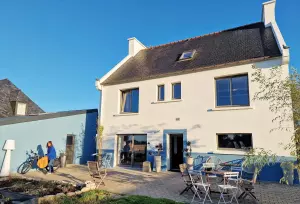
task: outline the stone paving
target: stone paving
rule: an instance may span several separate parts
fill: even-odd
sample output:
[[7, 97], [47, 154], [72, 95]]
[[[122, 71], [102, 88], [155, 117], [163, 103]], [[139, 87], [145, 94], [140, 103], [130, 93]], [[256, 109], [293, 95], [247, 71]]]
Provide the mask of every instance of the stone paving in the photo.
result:
[[[146, 173], [139, 171], [126, 169], [116, 168], [108, 171], [108, 174], [105, 180], [105, 185], [100, 188], [111, 192], [119, 194], [144, 195], [159, 198], [166, 198], [186, 203], [190, 203], [193, 196], [190, 192], [183, 195], [178, 195], [184, 188], [184, 184], [179, 173], [176, 172]], [[255, 193], [261, 203], [268, 204], [300, 204], [300, 186], [290, 186], [273, 183], [260, 183], [255, 186]], [[45, 175], [37, 171], [33, 171], [26, 174], [27, 177], [44, 179], [47, 180], [55, 180], [76, 183], [83, 183], [86, 181], [91, 180], [86, 166], [70, 165], [68, 167], [59, 170], [57, 173], [49, 175]], [[212, 194], [213, 203], [217, 203], [219, 198], [219, 194]], [[238, 203], [245, 204], [255, 203], [251, 200], [247, 199]]]

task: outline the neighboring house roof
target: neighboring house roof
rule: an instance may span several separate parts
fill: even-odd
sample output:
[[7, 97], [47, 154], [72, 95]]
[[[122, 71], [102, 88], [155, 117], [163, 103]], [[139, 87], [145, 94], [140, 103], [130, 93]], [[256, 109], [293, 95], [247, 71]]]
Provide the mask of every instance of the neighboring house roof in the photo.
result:
[[26, 95], [19, 89], [9, 80], [7, 79], [2, 79], [4, 80], [0, 80], [0, 118], [6, 117], [10, 117], [15, 115], [14, 112], [13, 102], [20, 102], [25, 103], [27, 104], [26, 111], [26, 115], [43, 113], [45, 112]]
[[[29, 122], [33, 121], [50, 119], [54, 118], [71, 116], [76, 115], [90, 113], [96, 113], [99, 111], [96, 109], [89, 109], [87, 110], [76, 110], [59, 112], [51, 113], [46, 113], [38, 115], [26, 116], [18, 116], [12, 117], [0, 118], [0, 126], [13, 124], [20, 123]], [[96, 125], [96, 120], [95, 123]]]
[[[146, 48], [140, 51], [133, 57], [128, 60], [102, 83], [104, 85], [109, 85], [144, 80], [155, 78], [199, 71], [209, 68], [222, 67], [226, 67], [226, 65], [232, 65], [249, 61], [277, 57], [281, 56], [281, 53], [279, 49], [271, 27], [265, 27], [263, 22], [260, 22], [251, 24], [215, 33], [183, 40], [158, 46]], [[182, 53], [191, 50], [196, 50], [194, 57], [191, 60], [177, 61]]]

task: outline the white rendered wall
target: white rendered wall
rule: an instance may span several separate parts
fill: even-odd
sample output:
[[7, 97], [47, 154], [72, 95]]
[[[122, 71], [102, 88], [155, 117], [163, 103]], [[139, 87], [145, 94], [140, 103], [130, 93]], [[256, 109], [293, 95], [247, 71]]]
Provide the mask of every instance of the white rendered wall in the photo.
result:
[[[247, 64], [233, 67], [223, 68], [182, 75], [116, 85], [108, 86], [104, 86], [102, 90], [102, 100], [101, 123], [104, 127], [103, 138], [103, 149], [116, 149], [116, 134], [133, 134], [148, 133], [148, 142], [163, 142], [163, 129], [187, 129], [187, 140], [193, 142], [193, 152], [204, 153], [211, 151], [215, 153], [228, 154], [244, 154], [244, 151], [232, 150], [218, 150], [216, 133], [252, 133], [253, 143], [254, 148], [259, 147], [271, 150], [281, 156], [289, 156], [289, 152], [282, 147], [280, 143], [286, 144], [290, 141], [291, 133], [283, 131], [278, 131], [270, 132], [270, 130], [278, 125], [272, 122], [274, 115], [269, 109], [268, 103], [260, 101], [252, 101], [253, 95], [258, 89], [257, 85], [251, 82], [252, 64]], [[215, 108], [215, 79], [216, 77], [248, 73], [249, 81], [250, 106], [245, 108]], [[130, 115], [120, 115], [120, 90], [134, 88], [139, 87], [139, 113]], [[182, 100], [177, 102], [153, 103], [157, 101], [157, 85], [165, 84], [165, 101], [171, 101], [172, 83], [181, 81], [182, 93]], [[267, 69], [281, 64], [282, 58], [256, 63], [254, 64], [260, 68]], [[288, 73], [288, 65], [283, 65], [286, 76]], [[207, 109], [214, 109], [209, 113]], [[287, 125], [293, 126], [292, 122]], [[175, 120], [180, 117], [180, 121]]]

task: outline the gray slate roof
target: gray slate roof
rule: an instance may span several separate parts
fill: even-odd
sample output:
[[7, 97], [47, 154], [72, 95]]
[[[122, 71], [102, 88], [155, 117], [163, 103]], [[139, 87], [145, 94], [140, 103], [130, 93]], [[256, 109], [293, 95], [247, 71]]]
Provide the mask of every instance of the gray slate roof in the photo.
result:
[[34, 121], [50, 119], [55, 118], [64, 117], [82, 114], [94, 113], [98, 113], [98, 110], [96, 109], [89, 109], [87, 110], [76, 110], [66, 111], [51, 113], [46, 113], [38, 115], [26, 116], [18, 116], [12, 117], [0, 118], [0, 126], [15, 124], [19, 123], [30, 122]]
[[[276, 40], [270, 27], [266, 28], [262, 22], [251, 24], [219, 32], [180, 41], [163, 45], [148, 48], [140, 51], [126, 62], [116, 71], [101, 84], [109, 85], [144, 80], [155, 78], [199, 71], [210, 68], [221, 67], [254, 60], [259, 60], [281, 56], [281, 53], [277, 45]], [[179, 61], [178, 60], [183, 51], [196, 50], [195, 56], [191, 60]]]
[[14, 113], [12, 103], [15, 102], [22, 102], [27, 104], [27, 115], [43, 113], [45, 112], [26, 95], [19, 89], [9, 80], [7, 79], [2, 79], [4, 80], [0, 80], [0, 118], [14, 116]]

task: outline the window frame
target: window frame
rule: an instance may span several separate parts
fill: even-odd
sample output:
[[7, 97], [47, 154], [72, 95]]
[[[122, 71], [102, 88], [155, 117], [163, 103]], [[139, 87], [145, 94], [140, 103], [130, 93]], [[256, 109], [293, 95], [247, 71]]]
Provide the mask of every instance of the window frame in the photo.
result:
[[[172, 100], [181, 100], [182, 98], [182, 83], [180, 82], [173, 82], [172, 85]], [[174, 85], [177, 85], [175, 84], [180, 84], [180, 98], [174, 98]]]
[[[217, 77], [214, 78], [215, 86], [215, 107], [218, 108], [235, 107], [247, 107], [251, 106], [250, 95], [249, 77], [248, 73], [242, 73], [238, 74], [230, 75], [225, 76]], [[247, 81], [248, 99], [248, 105], [222, 105], [218, 105], [218, 97], [217, 84], [217, 80], [222, 79], [226, 79], [230, 78], [230, 103], [232, 104], [232, 78], [238, 77], [242, 77], [240, 76], [247, 76]]]
[[[248, 151], [249, 148], [253, 148], [254, 144], [253, 146], [253, 134], [251, 133], [217, 133], [216, 136], [217, 150], [223, 150], [227, 151], [226, 150], [230, 151], [234, 150], [235, 151]], [[232, 134], [238, 134], [247, 135], [251, 135], [251, 147], [247, 147], [243, 149], [244, 148], [233, 148], [219, 147], [219, 136], [222, 135], [229, 135]]]
[[131, 95], [130, 106], [131, 111], [132, 109], [132, 90], [138, 90], [138, 94], [140, 94], [139, 90], [139, 87], [135, 87], [133, 88], [129, 88], [120, 90], [120, 107], [119, 105], [120, 109], [120, 114], [128, 114], [139, 113], [140, 109], [139, 108], [140, 102], [139, 97], [140, 99], [140, 95], [138, 97], [138, 108], [137, 106], [138, 111], [136, 112], [128, 111], [130, 112], [124, 112], [123, 108], [122, 110], [123, 98], [123, 92], [129, 91]]
[[[190, 60], [193, 59], [193, 58], [195, 54], [196, 50], [188, 50], [190, 51], [185, 51], [180, 55], [179, 60], [180, 61]], [[184, 54], [186, 53], [190, 53], [191, 51], [192, 54], [190, 58], [184, 58]]]
[[[165, 84], [160, 84], [158, 85], [157, 86], [157, 101], [162, 102], [160, 101], [165, 101]], [[163, 87], [164, 92], [164, 96], [163, 99], [160, 99], [160, 95], [161, 91], [160, 93], [160, 87]]]

